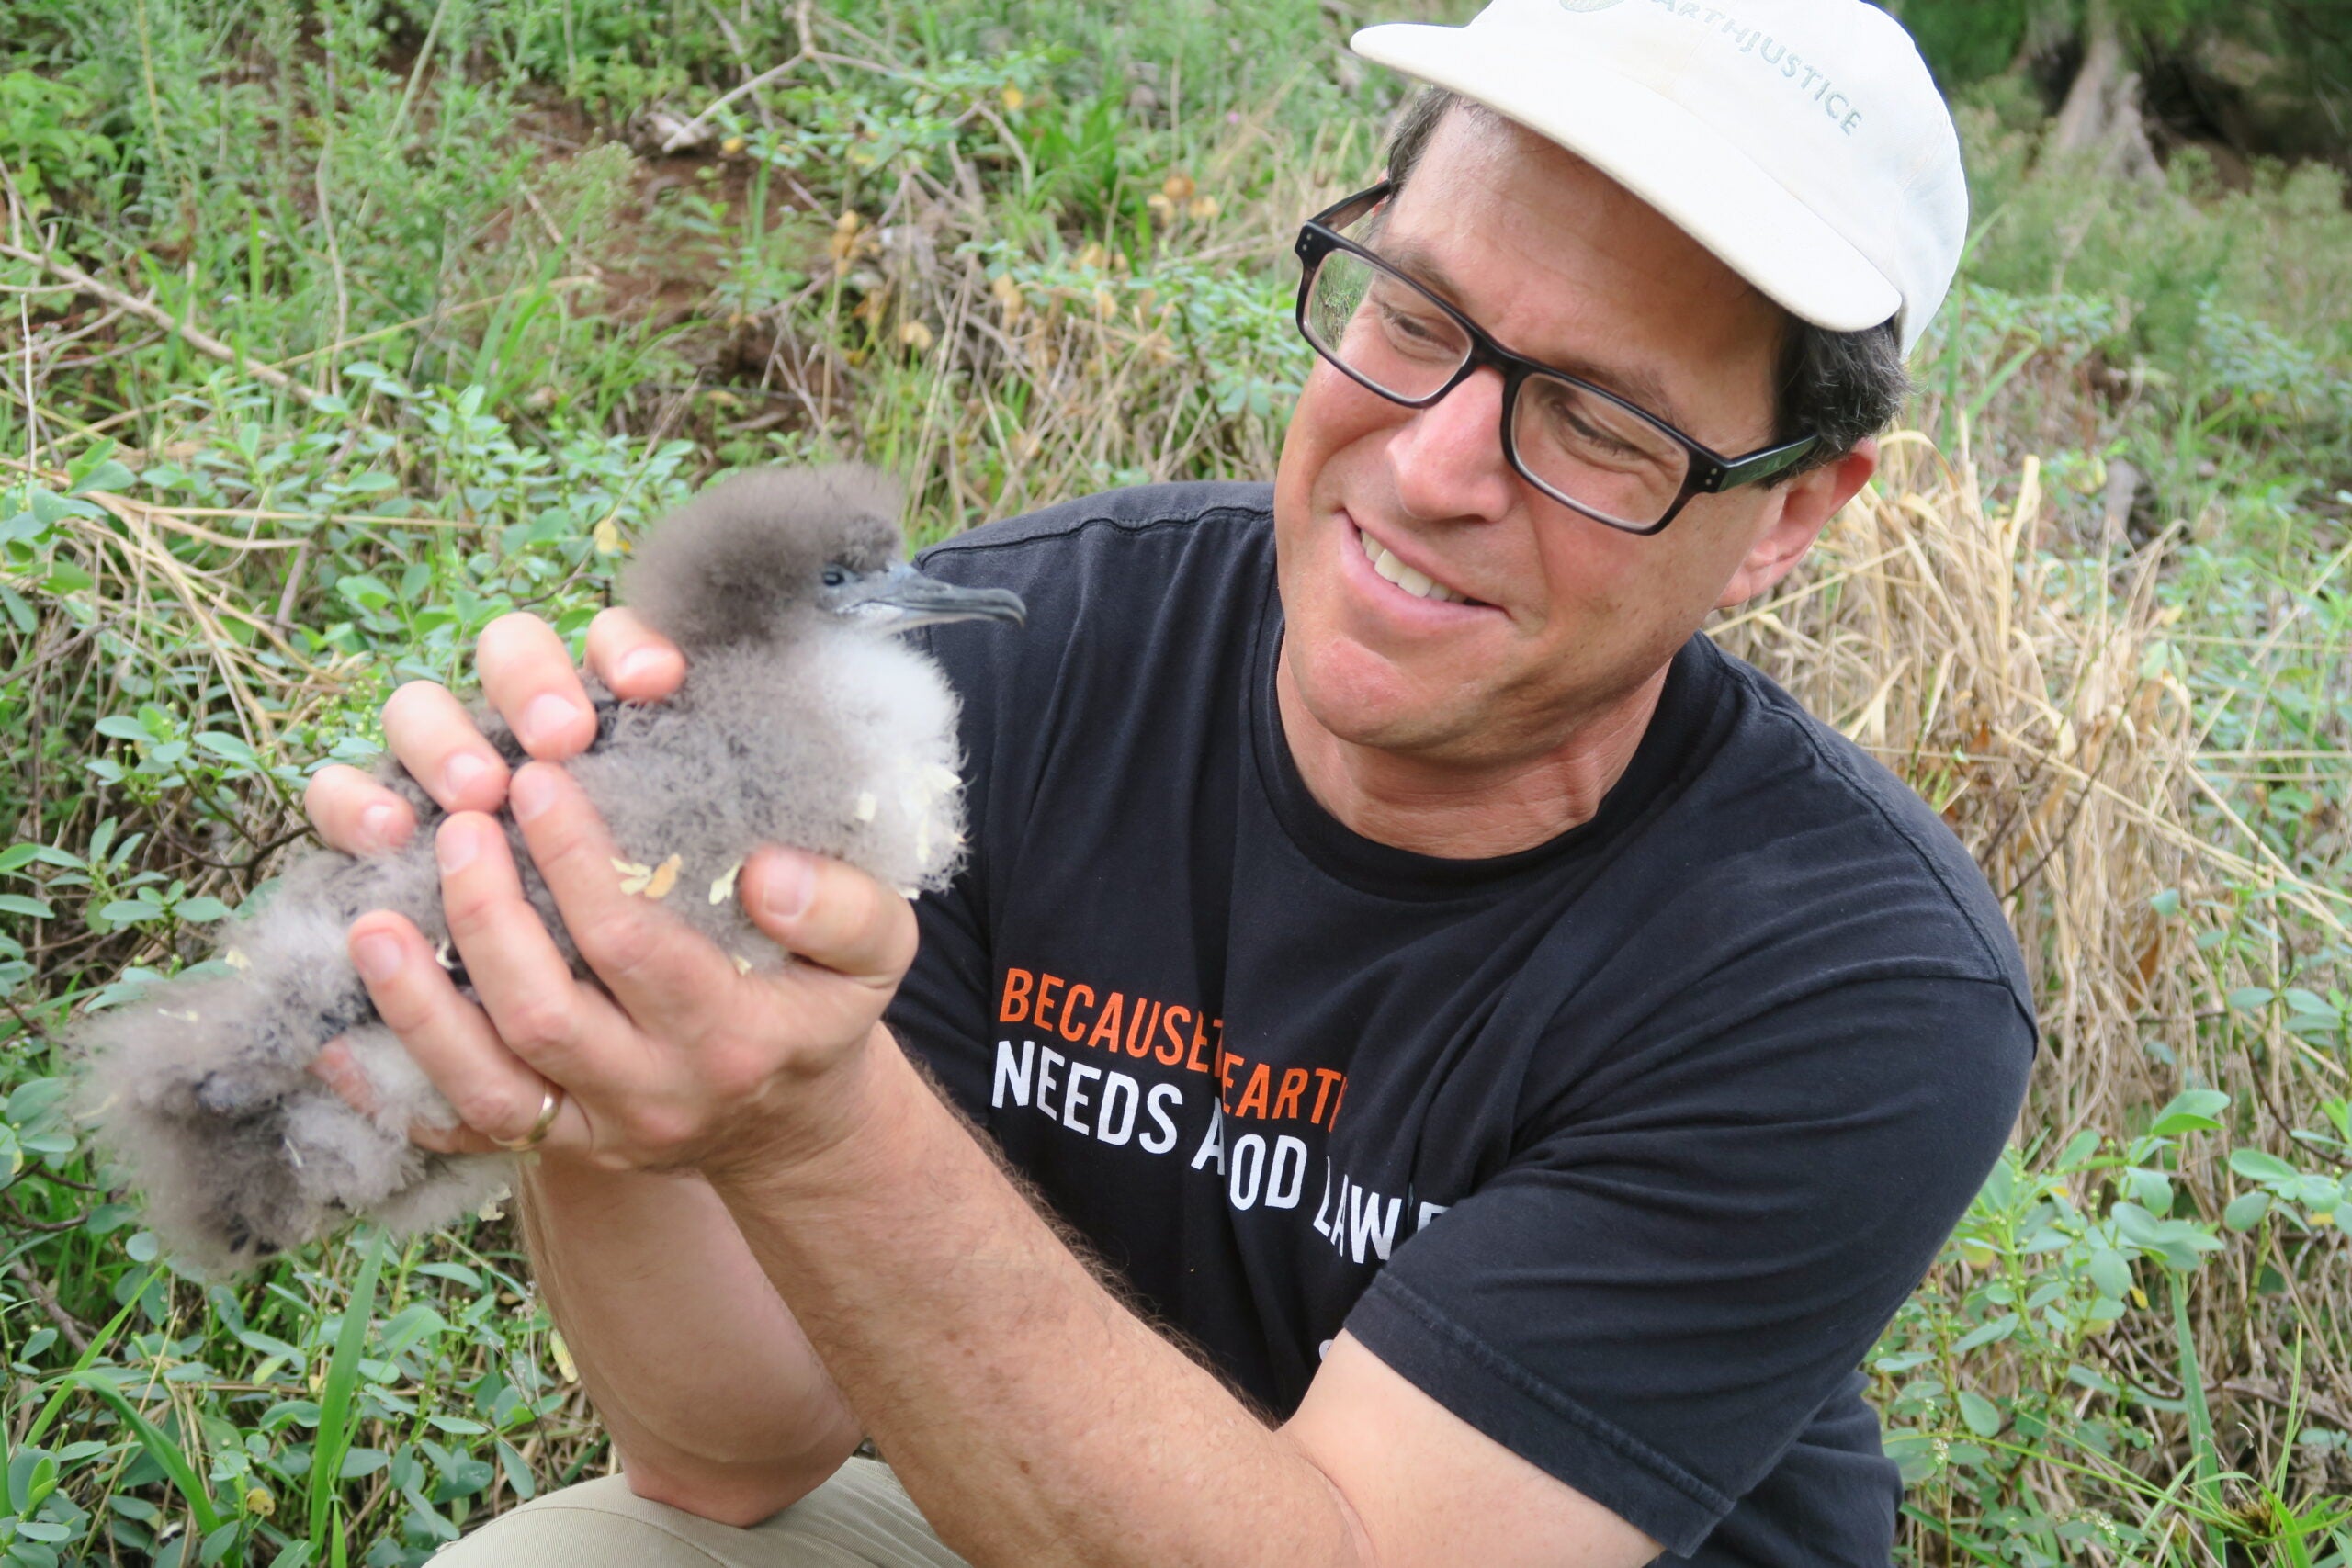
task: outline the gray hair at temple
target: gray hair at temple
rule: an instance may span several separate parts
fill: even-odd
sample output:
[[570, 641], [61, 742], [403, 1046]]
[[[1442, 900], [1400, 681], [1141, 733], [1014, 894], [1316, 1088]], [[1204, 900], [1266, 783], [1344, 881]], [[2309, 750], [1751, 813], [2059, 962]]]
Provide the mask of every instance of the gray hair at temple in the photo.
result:
[[[1821, 444], [1802, 462], [1769, 482], [1777, 483], [1838, 461], [1892, 422], [1910, 387], [1894, 320], [1859, 332], [1838, 333], [1786, 315], [1787, 328], [1781, 352], [1775, 439], [1787, 442], [1808, 433], [1819, 434]], [[1424, 85], [1404, 107], [1390, 130], [1385, 160], [1390, 181], [1401, 191], [1439, 122], [1454, 107], [1499, 118], [1492, 110], [1447, 88]]]

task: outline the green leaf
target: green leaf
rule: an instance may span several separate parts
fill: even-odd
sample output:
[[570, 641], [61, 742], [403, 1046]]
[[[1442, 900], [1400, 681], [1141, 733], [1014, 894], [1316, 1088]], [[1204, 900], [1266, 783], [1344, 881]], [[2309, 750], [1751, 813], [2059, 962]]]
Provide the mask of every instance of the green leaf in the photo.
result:
[[137, 484], [137, 476], [131, 469], [118, 460], [108, 457], [99, 463], [87, 473], [80, 476], [73, 482], [71, 493], [77, 494], [95, 490], [118, 492]]
[[2232, 1151], [2227, 1162], [2233, 1172], [2249, 1180], [2267, 1183], [2291, 1180], [2299, 1175], [2295, 1168], [2275, 1155], [2259, 1149], [2244, 1148]]
[[2274, 1200], [2267, 1191], [2256, 1190], [2235, 1197], [2225, 1208], [2222, 1216], [2223, 1224], [2232, 1231], [2243, 1232], [2251, 1230], [2267, 1215]]
[[2231, 1097], [2222, 1091], [2209, 1089], [2189, 1089], [2178, 1094], [2158, 1112], [2150, 1128], [2151, 1134], [2166, 1137], [2188, 1132], [2217, 1130], [2222, 1124], [2215, 1118], [2231, 1104]]
[[367, 574], [352, 574], [339, 578], [336, 590], [345, 599], [364, 610], [379, 611], [388, 607], [393, 602], [394, 596], [390, 589], [378, 579]]
[[2098, 1130], [2086, 1128], [2071, 1139], [2058, 1156], [2056, 1165], [2057, 1169], [2070, 1169], [2077, 1167], [2096, 1154], [2101, 1144], [2102, 1136]]
[[225, 760], [250, 767], [259, 765], [259, 758], [253, 747], [240, 736], [218, 731], [206, 731], [195, 736], [195, 742], [199, 748]]
[[1955, 1353], [1964, 1353], [1992, 1343], [2007, 1339], [2015, 1333], [2021, 1321], [2016, 1313], [2004, 1314], [1980, 1326], [1954, 1342], [1952, 1348]]
[[63, 560], [52, 560], [42, 584], [45, 591], [56, 594], [70, 594], [86, 591], [95, 585], [95, 578], [77, 564]]
[[2129, 1263], [2122, 1254], [2111, 1248], [2101, 1247], [2092, 1254], [2086, 1266], [2086, 1272], [2099, 1293], [2107, 1299], [2120, 1301], [2127, 1298], [2132, 1284], [2132, 1278]]
[[44, 898], [17, 894], [0, 894], [0, 913], [10, 913], [43, 919], [54, 918], [51, 907]]
[[2275, 998], [2275, 993], [2267, 987], [2250, 986], [2234, 988], [2227, 995], [2227, 1003], [2231, 1008], [2242, 1010], [2256, 1010], [2267, 1007]]
[[2000, 1410], [1990, 1401], [1972, 1392], [1962, 1391], [1956, 1396], [1962, 1420], [1972, 1433], [1982, 1438], [1992, 1438], [2001, 1431], [2006, 1423]]
[[123, 715], [108, 715], [97, 719], [95, 728], [99, 735], [140, 744], [148, 743], [155, 738], [137, 718]]

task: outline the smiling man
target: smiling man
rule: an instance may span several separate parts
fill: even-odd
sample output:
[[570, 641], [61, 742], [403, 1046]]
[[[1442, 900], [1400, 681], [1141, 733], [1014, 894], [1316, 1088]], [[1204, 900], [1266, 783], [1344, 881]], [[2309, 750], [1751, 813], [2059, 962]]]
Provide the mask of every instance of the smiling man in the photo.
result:
[[[535, 1264], [625, 1472], [529, 1505], [450, 1551], [471, 1563], [1541, 1565], [1885, 1563], [1899, 1492], [1856, 1369], [1994, 1161], [2021, 1097], [2034, 1035], [2021, 965], [1993, 897], [1941, 822], [1899, 783], [1696, 628], [1779, 581], [1869, 476], [1914, 343], [1949, 285], [1965, 223], [1951, 122], [1901, 29], [1856, 0], [1501, 0], [1466, 28], [1376, 27], [1355, 47], [1434, 85], [1400, 120], [1381, 181], [1303, 228], [1299, 325], [1316, 353], [1273, 484], [1159, 486], [1078, 501], [938, 547], [931, 572], [1023, 593], [1030, 628], [924, 633], [963, 695], [974, 850], [957, 887], [917, 909], [840, 865], [763, 851], [741, 881], [752, 917], [806, 964], [754, 976], [614, 885], [603, 830], [560, 768], [594, 723], [554, 633], [516, 616], [484, 637], [480, 674], [537, 760], [511, 777], [443, 690], [408, 687], [386, 710], [393, 750], [454, 812], [437, 840], [453, 931], [480, 1001], [459, 996], [407, 921], [370, 914], [352, 941], [380, 1011], [466, 1118], [437, 1147], [537, 1146], [522, 1208]], [[324, 771], [311, 808], [330, 840], [364, 853], [413, 830], [408, 809], [351, 770]], [[615, 611], [591, 631], [590, 661], [625, 696], [659, 701], [683, 675], [676, 652]], [[508, 802], [602, 986], [574, 985], [520, 893], [492, 810]]]

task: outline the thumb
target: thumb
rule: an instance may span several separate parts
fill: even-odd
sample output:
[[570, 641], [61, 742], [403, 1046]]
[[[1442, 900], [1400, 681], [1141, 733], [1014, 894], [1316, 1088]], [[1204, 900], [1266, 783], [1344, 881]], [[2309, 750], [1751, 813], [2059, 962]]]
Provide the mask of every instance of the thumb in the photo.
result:
[[793, 955], [864, 984], [886, 990], [894, 989], [915, 955], [917, 924], [909, 900], [847, 863], [771, 844], [752, 853], [741, 875], [741, 896], [747, 914], [760, 930]]

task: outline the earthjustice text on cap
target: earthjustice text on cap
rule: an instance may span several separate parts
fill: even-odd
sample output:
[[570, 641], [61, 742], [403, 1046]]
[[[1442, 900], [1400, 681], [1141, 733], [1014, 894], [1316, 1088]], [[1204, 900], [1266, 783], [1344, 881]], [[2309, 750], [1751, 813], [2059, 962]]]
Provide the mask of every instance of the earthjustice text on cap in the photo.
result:
[[1464, 28], [1390, 23], [1358, 31], [1351, 45], [1362, 56], [1473, 98], [1573, 151], [1657, 208], [1765, 294], [1801, 319], [1835, 331], [1860, 331], [1895, 318], [1907, 354], [1948, 292], [1967, 232], [1967, 196], [1955, 129], [1915, 43], [1893, 17], [1861, 0], [1735, 0], [1724, 6], [1680, 0], [1496, 0]]

